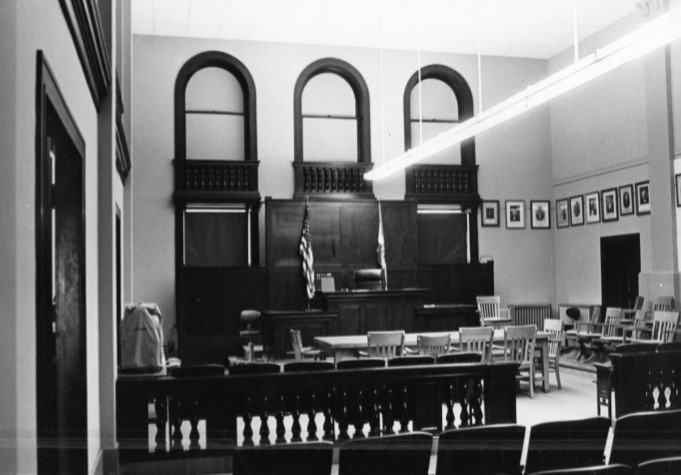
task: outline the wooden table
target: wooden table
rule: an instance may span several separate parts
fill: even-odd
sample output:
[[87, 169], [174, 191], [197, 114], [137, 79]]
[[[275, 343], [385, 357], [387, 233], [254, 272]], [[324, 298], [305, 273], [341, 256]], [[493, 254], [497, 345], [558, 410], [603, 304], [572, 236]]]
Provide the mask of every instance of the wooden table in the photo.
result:
[[[366, 335], [345, 335], [341, 336], [316, 336], [313, 340], [321, 350], [329, 354], [333, 354], [335, 364], [340, 360], [343, 352], [354, 351], [367, 348], [368, 344]], [[536, 349], [540, 350], [542, 355], [542, 388], [544, 392], [549, 392], [549, 362], [548, 357], [550, 332], [537, 331], [536, 336]], [[417, 347], [417, 335], [435, 335], [442, 334], [442, 332], [427, 332], [423, 333], [407, 333], [405, 336], [405, 347]], [[496, 343], [504, 343], [504, 331], [502, 327], [494, 331], [493, 341]], [[450, 332], [452, 345], [458, 345], [459, 341], [459, 331]]]

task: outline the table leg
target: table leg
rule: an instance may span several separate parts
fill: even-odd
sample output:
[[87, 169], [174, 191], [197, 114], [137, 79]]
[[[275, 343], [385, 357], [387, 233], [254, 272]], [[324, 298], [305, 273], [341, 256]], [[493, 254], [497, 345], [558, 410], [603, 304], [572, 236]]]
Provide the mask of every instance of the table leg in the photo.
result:
[[544, 392], [550, 392], [549, 375], [549, 343], [548, 339], [544, 339], [541, 341], [542, 363], [542, 387]]

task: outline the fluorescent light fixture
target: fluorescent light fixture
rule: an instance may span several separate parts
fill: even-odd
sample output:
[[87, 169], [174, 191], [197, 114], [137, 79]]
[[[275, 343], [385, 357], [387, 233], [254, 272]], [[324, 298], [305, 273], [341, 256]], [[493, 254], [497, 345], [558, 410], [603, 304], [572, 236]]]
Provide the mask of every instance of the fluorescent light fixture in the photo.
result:
[[544, 79], [470, 119], [461, 123], [364, 174], [366, 180], [381, 180], [422, 160], [534, 108], [575, 88], [671, 42], [681, 38], [681, 7], [676, 7], [643, 25], [633, 32], [600, 49], [552, 75]]

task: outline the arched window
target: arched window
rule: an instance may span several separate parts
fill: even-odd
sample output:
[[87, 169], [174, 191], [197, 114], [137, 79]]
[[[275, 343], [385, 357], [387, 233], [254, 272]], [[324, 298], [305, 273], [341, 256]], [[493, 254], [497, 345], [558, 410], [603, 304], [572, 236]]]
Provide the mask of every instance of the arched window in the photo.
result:
[[295, 162], [303, 162], [304, 158], [313, 161], [338, 161], [342, 162], [355, 161], [359, 163], [371, 163], [370, 144], [369, 96], [366, 84], [360, 73], [347, 62], [333, 58], [325, 58], [311, 63], [300, 75], [296, 83], [294, 93], [294, 130]]
[[216, 51], [208, 51], [190, 58], [179, 71], [175, 85], [175, 155], [176, 245], [176, 261], [178, 268], [191, 267], [239, 267], [258, 265], [258, 213], [260, 198], [258, 190], [255, 86], [249, 71], [239, 60], [228, 54]]
[[[479, 199], [477, 194], [475, 144], [473, 138], [462, 143], [458, 149], [453, 147], [429, 158], [427, 164], [413, 166], [405, 173], [407, 197], [419, 201], [417, 208], [417, 225], [420, 265], [441, 264], [453, 264], [477, 262], [478, 252], [476, 218]], [[429, 65], [414, 73], [407, 83], [403, 96], [405, 151], [412, 148], [472, 117], [474, 113], [472, 93], [465, 79], [451, 68], [441, 65]]]
[[[419, 71], [415, 72], [406, 84], [403, 98], [404, 120], [405, 150], [409, 150], [420, 143], [421, 137], [424, 141], [453, 126], [472, 117], [474, 113], [472, 93], [465, 79], [456, 71], [446, 66], [440, 65], [429, 65], [421, 69], [419, 85]], [[450, 165], [453, 157], [460, 157], [460, 165], [475, 165], [475, 159], [474, 138], [461, 144], [460, 151], [447, 150], [429, 162], [440, 162], [445, 154]]]
[[239, 60], [228, 54], [216, 51], [210, 51], [196, 55], [184, 64], [177, 76], [175, 88], [175, 160], [200, 159], [257, 161], [255, 89], [254, 81], [247, 69]]

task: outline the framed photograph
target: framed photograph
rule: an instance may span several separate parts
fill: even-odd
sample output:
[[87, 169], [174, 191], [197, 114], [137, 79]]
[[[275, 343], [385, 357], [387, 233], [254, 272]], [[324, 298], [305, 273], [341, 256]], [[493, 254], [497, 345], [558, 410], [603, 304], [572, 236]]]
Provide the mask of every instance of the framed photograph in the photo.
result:
[[618, 212], [618, 191], [615, 187], [611, 189], [604, 190], [601, 192], [602, 204], [602, 218], [603, 222], [614, 221], [618, 220], [619, 217]]
[[592, 224], [597, 223], [601, 221], [600, 192], [594, 192], [585, 195], [586, 221], [587, 224]]
[[578, 196], [572, 197], [570, 199], [570, 222], [571, 226], [584, 225], [584, 206], [583, 195]]
[[676, 194], [676, 201], [677, 207], [681, 207], [681, 174], [677, 174], [676, 176], [675, 174]]
[[525, 229], [525, 217], [524, 200], [508, 200], [505, 202], [506, 212], [506, 229]]
[[636, 196], [635, 194], [636, 212], [637, 215], [650, 214], [650, 199], [649, 180], [644, 182], [640, 182], [635, 184], [635, 188]]
[[556, 200], [556, 228], [564, 228], [569, 226], [569, 204], [567, 199]]
[[531, 201], [530, 209], [531, 213], [531, 229], [550, 229], [550, 201]]
[[620, 215], [623, 216], [630, 215], [634, 214], [633, 186], [631, 185], [619, 186], [619, 207]]
[[481, 226], [486, 227], [497, 227], [501, 224], [499, 218], [500, 202], [497, 200], [491, 200], [487, 201], [482, 201]]

